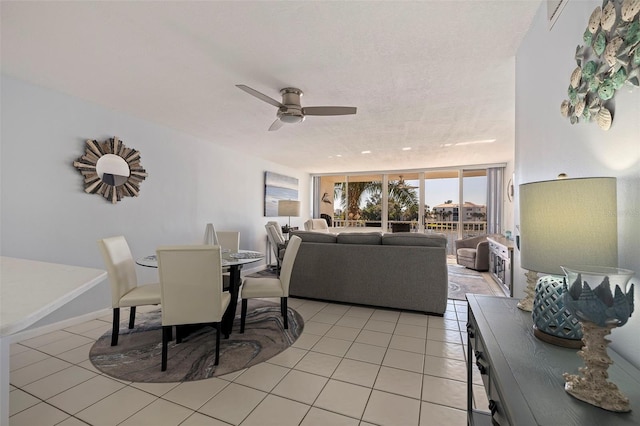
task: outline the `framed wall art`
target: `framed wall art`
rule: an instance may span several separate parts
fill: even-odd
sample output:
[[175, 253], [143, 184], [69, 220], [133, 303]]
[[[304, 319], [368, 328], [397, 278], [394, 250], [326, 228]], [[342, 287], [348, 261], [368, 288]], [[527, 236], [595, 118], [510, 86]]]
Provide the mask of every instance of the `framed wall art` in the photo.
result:
[[274, 217], [278, 216], [278, 200], [298, 200], [298, 180], [299, 179], [267, 171], [265, 173], [264, 196], [264, 217]]

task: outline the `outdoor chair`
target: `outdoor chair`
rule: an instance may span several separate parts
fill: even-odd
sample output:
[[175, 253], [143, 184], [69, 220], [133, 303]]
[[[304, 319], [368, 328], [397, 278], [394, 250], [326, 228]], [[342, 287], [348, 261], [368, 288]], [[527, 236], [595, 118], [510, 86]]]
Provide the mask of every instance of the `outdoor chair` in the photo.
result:
[[409, 223], [392, 223], [391, 225], [392, 231], [393, 233], [400, 232], [410, 232], [411, 230], [411, 224]]
[[319, 216], [327, 222], [328, 227], [332, 227], [332, 216], [328, 215], [330, 214], [323, 213]]

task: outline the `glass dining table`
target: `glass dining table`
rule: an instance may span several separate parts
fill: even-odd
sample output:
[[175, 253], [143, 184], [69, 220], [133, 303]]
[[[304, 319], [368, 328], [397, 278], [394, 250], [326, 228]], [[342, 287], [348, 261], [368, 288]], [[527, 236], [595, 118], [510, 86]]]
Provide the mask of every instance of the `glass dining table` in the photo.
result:
[[[228, 338], [232, 331], [235, 314], [241, 281], [241, 275], [240, 271], [243, 265], [256, 262], [266, 257], [263, 253], [255, 251], [245, 250], [241, 250], [234, 252], [223, 249], [222, 256], [222, 263], [223, 271], [228, 268], [230, 276], [229, 282], [230, 302], [222, 320], [222, 329], [221, 331], [225, 338]], [[157, 268], [158, 264], [156, 254], [136, 259], [136, 264], [144, 267]]]

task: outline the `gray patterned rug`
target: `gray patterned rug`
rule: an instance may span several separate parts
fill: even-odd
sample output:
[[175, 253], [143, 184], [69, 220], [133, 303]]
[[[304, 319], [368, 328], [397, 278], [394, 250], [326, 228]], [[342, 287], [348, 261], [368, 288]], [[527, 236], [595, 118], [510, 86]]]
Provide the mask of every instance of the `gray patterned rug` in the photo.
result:
[[238, 304], [233, 330], [229, 339], [221, 338], [219, 366], [214, 366], [215, 352], [215, 328], [207, 326], [193, 332], [178, 345], [173, 339], [168, 345], [168, 367], [165, 373], [161, 371], [162, 334], [160, 309], [147, 313], [138, 313], [135, 326], [131, 331], [127, 327], [128, 320], [121, 323], [118, 346], [110, 347], [111, 331], [100, 337], [90, 350], [89, 358], [97, 369], [110, 376], [123, 380], [138, 382], [177, 382], [199, 380], [230, 373], [267, 360], [281, 352], [292, 344], [303, 331], [303, 320], [299, 314], [292, 309], [288, 309], [288, 329], [284, 330], [279, 304], [258, 300], [249, 300], [244, 334], [239, 334], [240, 312], [240, 304]]
[[466, 300], [465, 295], [466, 293], [470, 293], [486, 295], [494, 295], [494, 294], [489, 285], [485, 280], [481, 273], [478, 272], [457, 264], [448, 264], [448, 298], [458, 300]]

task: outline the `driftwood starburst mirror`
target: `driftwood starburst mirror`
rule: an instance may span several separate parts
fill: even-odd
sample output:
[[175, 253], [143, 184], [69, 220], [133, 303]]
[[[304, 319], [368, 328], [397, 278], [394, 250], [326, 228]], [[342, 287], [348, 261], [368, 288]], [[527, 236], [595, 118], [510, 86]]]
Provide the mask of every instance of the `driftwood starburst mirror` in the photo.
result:
[[72, 163], [84, 177], [85, 193], [96, 193], [115, 204], [126, 196], [138, 196], [140, 189], [140, 184], [148, 175], [140, 163], [140, 151], [126, 147], [116, 136], [103, 142], [99, 142], [95, 140], [86, 140], [85, 154]]

